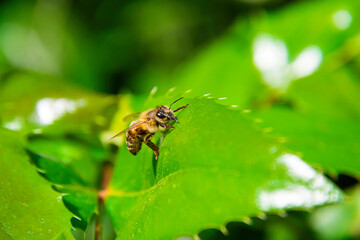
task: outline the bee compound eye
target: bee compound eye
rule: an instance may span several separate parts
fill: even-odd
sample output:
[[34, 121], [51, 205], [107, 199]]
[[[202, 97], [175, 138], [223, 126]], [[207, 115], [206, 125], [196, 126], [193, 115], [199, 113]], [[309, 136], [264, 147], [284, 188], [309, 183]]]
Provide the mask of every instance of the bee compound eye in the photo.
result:
[[163, 113], [159, 112], [157, 112], [156, 116], [160, 118], [165, 118], [165, 115]]

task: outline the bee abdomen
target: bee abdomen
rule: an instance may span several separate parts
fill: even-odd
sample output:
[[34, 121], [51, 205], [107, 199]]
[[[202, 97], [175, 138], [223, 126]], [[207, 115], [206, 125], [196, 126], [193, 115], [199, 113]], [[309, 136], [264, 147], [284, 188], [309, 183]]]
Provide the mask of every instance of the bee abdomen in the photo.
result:
[[140, 151], [142, 143], [135, 135], [132, 131], [129, 131], [126, 136], [126, 144], [129, 151], [131, 153], [134, 155], [135, 155]]

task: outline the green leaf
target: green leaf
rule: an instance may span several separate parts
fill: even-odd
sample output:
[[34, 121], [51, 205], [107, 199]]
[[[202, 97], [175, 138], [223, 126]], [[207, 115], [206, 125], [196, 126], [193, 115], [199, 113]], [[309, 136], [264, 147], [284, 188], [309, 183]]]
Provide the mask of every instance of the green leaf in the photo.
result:
[[64, 203], [69, 210], [76, 216], [81, 219], [81, 226], [84, 231], [92, 215], [97, 211], [98, 195], [98, 190], [100, 187], [101, 177], [103, 165], [103, 161], [110, 157], [109, 155], [99, 143], [90, 144], [80, 140], [72, 138], [61, 138], [36, 136], [32, 136], [29, 140], [27, 146], [31, 159], [41, 171], [41, 173], [46, 179], [55, 184], [55, 189], [60, 192], [66, 194], [63, 198]]
[[109, 111], [114, 104], [114, 98], [97, 94], [70, 86], [52, 78], [48, 79], [44, 76], [25, 74], [17, 74], [1, 82], [0, 113], [0, 123], [5, 127], [19, 131], [26, 134], [34, 133], [38, 135], [30, 135], [27, 147], [32, 161], [40, 170], [40, 174], [55, 185], [55, 189], [66, 195], [63, 199], [66, 206], [75, 216], [81, 219], [81, 226], [84, 231], [93, 213], [97, 211], [97, 190], [99, 186], [103, 161], [109, 158], [109, 154], [101, 145], [97, 136], [101, 130], [107, 126], [108, 122], [107, 117], [113, 115]]
[[[231, 110], [206, 98], [187, 99], [181, 100], [191, 105], [177, 114], [180, 122], [165, 138], [160, 149], [160, 157], [158, 162], [154, 161], [152, 151], [145, 145], [135, 158], [122, 145], [117, 161], [112, 181], [108, 190], [105, 204], [111, 217], [119, 239], [170, 239], [182, 235], [192, 235], [207, 227], [219, 227], [230, 221], [240, 221], [249, 216], [253, 216], [263, 212], [291, 209], [306, 208], [342, 200], [344, 196], [332, 183], [305, 163], [298, 157], [285, 151], [274, 139], [268, 138], [260, 131], [255, 129], [253, 122], [238, 111]], [[157, 165], [155, 177], [153, 164]], [[171, 100], [160, 99], [163, 103]]]
[[[235, 104], [242, 108], [246, 108], [271, 104], [272, 100], [277, 98], [284, 93], [289, 86], [307, 76], [312, 76], [318, 72], [328, 72], [344, 64], [355, 56], [359, 54], [360, 45], [357, 37], [359, 33], [358, 23], [360, 19], [359, 2], [355, 0], [339, 1], [299, 1], [273, 11], [261, 12], [248, 18], [241, 17], [236, 20], [231, 28], [224, 32], [224, 35], [199, 51], [191, 58], [170, 74], [166, 72], [157, 73], [152, 65], [150, 70], [143, 70], [136, 79], [136, 84], [140, 81], [145, 90], [158, 83], [161, 90], [175, 88], [185, 91], [192, 88], [190, 96], [197, 96], [211, 92], [216, 97], [227, 97], [226, 104]], [[313, 89], [303, 88], [305, 97], [308, 90], [318, 93], [326, 82], [327, 78], [324, 77], [324, 81]], [[341, 88], [341, 94], [346, 94], [345, 88]], [[312, 102], [308, 101], [306, 106], [310, 108]], [[341, 81], [340, 76], [333, 77]], [[332, 91], [323, 95], [332, 95]], [[358, 99], [353, 96], [346, 99]], [[353, 92], [357, 90], [346, 88]], [[326, 102], [327, 97], [321, 102]], [[356, 68], [352, 69], [356, 72]]]
[[98, 211], [98, 205], [97, 207], [98, 199], [98, 195], [96, 189], [76, 188], [70, 188], [72, 187], [64, 188], [59, 187], [56, 189], [67, 195], [63, 195], [63, 200], [65, 205], [80, 221], [80, 226], [73, 226], [85, 230], [90, 221], [92, 215]]
[[306, 113], [326, 116], [348, 120], [359, 120], [360, 118], [360, 93], [360, 84], [358, 80], [358, 75], [349, 67], [345, 66], [336, 70], [315, 75], [294, 82], [287, 92], [285, 98], [294, 103], [297, 111]]
[[115, 106], [115, 98], [77, 88], [53, 78], [34, 74], [25, 73], [12, 75], [0, 83], [0, 124], [5, 127], [28, 135], [29, 140], [27, 146], [29, 154], [33, 162], [40, 170], [40, 175], [56, 185], [56, 189], [64, 194], [64, 203], [77, 217], [82, 219], [82, 225], [86, 225], [94, 211], [97, 211], [97, 191], [99, 187], [103, 161], [110, 157], [99, 141], [99, 132], [106, 128]]
[[197, 53], [194, 57], [189, 60], [173, 73], [168, 75], [164, 73], [161, 75], [154, 73], [153, 67], [148, 71], [142, 74], [137, 81], [142, 81], [142, 85], [144, 90], [151, 89], [156, 84], [158, 84], [160, 91], [164, 92], [168, 90], [167, 94], [171, 94], [175, 87], [178, 91], [182, 92], [186, 91], [189, 97], [195, 97], [201, 95], [210, 93], [223, 99], [224, 104], [236, 104], [240, 107], [244, 108], [248, 107], [258, 94], [266, 89], [264, 85], [261, 81], [261, 76], [253, 64], [251, 52], [251, 42], [247, 36], [248, 32], [244, 30], [250, 27], [248, 22], [239, 20], [237, 26], [226, 31], [227, 34]]
[[72, 215], [64, 206], [61, 200], [62, 195], [53, 191], [48, 183], [36, 173], [36, 169], [30, 164], [27, 156], [23, 149], [24, 145], [24, 141], [20, 134], [8, 130], [0, 129], [0, 152], [1, 170], [0, 189], [1, 193], [0, 204], [0, 216], [1, 230], [0, 236], [6, 236], [5, 239], [56, 239], [60, 236], [64, 239], [72, 239], [70, 230], [71, 228], [70, 219]]
[[[359, 31], [357, 23], [360, 17], [359, 5], [359, 1], [353, 0], [348, 0], [340, 2], [333, 0], [328, 1], [322, 0], [323, 1], [310, 2], [302, 1], [287, 5], [286, 7], [262, 15], [258, 18], [256, 18], [253, 27], [256, 33], [269, 33], [285, 42], [289, 51], [289, 59], [292, 60], [308, 46], [316, 45], [320, 47], [325, 55], [334, 51], [340, 47], [349, 39], [356, 35]], [[313, 21], [315, 16], [317, 21]], [[301, 35], [301, 41], [298, 40]]]
[[318, 239], [325, 239], [329, 240], [336, 239], [358, 239], [360, 235], [359, 233], [360, 215], [360, 192], [359, 185], [347, 192], [347, 194], [349, 197], [347, 202], [338, 205], [328, 206], [322, 208], [316, 209], [310, 217], [310, 222], [318, 237]]
[[80, 135], [93, 134], [99, 131], [107, 126], [107, 110], [114, 104], [114, 98], [76, 88], [63, 83], [56, 79], [39, 75], [21, 74], [15, 74], [4, 81], [0, 83], [0, 125], [11, 130], [22, 131], [25, 133], [45, 133], [53, 135], [76, 134]]
[[[240, 107], [244, 108], [248, 107], [253, 99], [257, 97], [259, 93], [265, 90], [264, 86], [261, 82], [260, 76], [257, 70], [253, 65], [249, 49], [251, 49], [251, 43], [244, 37], [242, 32], [231, 31], [227, 36], [219, 40], [186, 64], [176, 75], [172, 86], [168, 87], [176, 86], [179, 89], [185, 91], [191, 89], [189, 96], [193, 97], [205, 94], [210, 93], [218, 97], [224, 98], [224, 104], [236, 104]], [[248, 25], [242, 22], [239, 25], [245, 29]]]
[[28, 149], [32, 152], [38, 154], [32, 154], [32, 159], [38, 167], [46, 171], [45, 176], [52, 182], [58, 184], [78, 184], [89, 187], [98, 187], [100, 180], [100, 176], [99, 168], [101, 168], [102, 162], [109, 157], [108, 154], [102, 146], [98, 143], [90, 144], [80, 140], [72, 138], [62, 138], [35, 136], [31, 136], [28, 142]]
[[264, 120], [263, 127], [268, 127], [273, 130], [272, 135], [278, 137], [283, 137], [285, 144], [289, 149], [300, 153], [303, 160], [331, 172], [335, 171], [349, 174], [359, 176], [360, 172], [360, 144], [359, 140], [360, 132], [360, 126], [358, 122], [342, 119], [336, 119], [314, 114], [302, 114], [287, 108], [275, 107], [269, 110], [255, 113], [253, 115]]

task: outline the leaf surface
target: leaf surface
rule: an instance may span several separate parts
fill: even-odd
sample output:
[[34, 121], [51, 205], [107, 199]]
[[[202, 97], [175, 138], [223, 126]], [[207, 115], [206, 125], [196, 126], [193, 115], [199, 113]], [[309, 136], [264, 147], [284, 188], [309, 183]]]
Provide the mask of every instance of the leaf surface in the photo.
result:
[[52, 137], [32, 136], [27, 144], [28, 152], [32, 160], [41, 171], [41, 175], [55, 185], [54, 188], [58, 191], [65, 194], [63, 198], [65, 206], [78, 218], [81, 219], [81, 226], [84, 231], [93, 214], [98, 211], [98, 190], [100, 186], [103, 165], [103, 161], [109, 157], [108, 153], [103, 149], [101, 145], [91, 144], [75, 139], [58, 138]]
[[8, 130], [0, 129], [0, 159], [2, 167], [1, 170], [0, 189], [1, 193], [0, 204], [0, 210], [1, 236], [5, 236], [9, 239], [54, 239], [61, 235], [63, 239], [72, 239], [70, 230], [71, 228], [70, 219], [72, 215], [63, 204], [61, 195], [52, 190], [50, 184], [38, 175], [35, 168], [30, 163], [26, 154], [23, 149], [24, 145], [24, 140], [19, 134]]
[[254, 113], [254, 115], [264, 120], [263, 127], [270, 127], [272, 136], [280, 137], [284, 138], [284, 143], [288, 148], [301, 154], [304, 161], [332, 172], [334, 171], [359, 176], [360, 172], [360, 124], [355, 121], [328, 117], [312, 114], [302, 114], [287, 108], [275, 107], [266, 111]]
[[[328, 180], [305, 163], [297, 156], [287, 152], [273, 139], [265, 137], [243, 113], [229, 109], [206, 98], [197, 98], [193, 99], [183, 99], [184, 103], [191, 104], [177, 115], [181, 124], [175, 124], [176, 129], [172, 131], [166, 136], [160, 149], [160, 157], [157, 163], [151, 161], [153, 154], [145, 145], [135, 158], [122, 146], [117, 161], [112, 182], [107, 194], [106, 205], [118, 234], [118, 239], [171, 239], [183, 234], [193, 235], [207, 227], [219, 227], [229, 221], [242, 220], [248, 216], [252, 216], [262, 212], [299, 208], [307, 208], [328, 203], [340, 201], [343, 197], [342, 193]], [[157, 164], [155, 177], [152, 167]]]

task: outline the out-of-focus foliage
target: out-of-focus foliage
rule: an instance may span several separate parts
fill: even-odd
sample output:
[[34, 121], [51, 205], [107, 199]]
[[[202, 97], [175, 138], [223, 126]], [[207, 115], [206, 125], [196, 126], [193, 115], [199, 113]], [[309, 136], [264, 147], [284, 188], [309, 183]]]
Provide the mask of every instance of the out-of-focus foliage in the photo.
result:
[[141, 1], [124, 2], [112, 1], [84, 1], [56, 0], [52, 1], [40, 0], [34, 1], [19, 0], [4, 2], [0, 9], [0, 50], [1, 72], [16, 69], [36, 71], [63, 76], [92, 89], [103, 90], [115, 93], [119, 88], [125, 88], [124, 81], [138, 92], [144, 92], [135, 84], [131, 84], [133, 78], [139, 71], [140, 67], [149, 68], [161, 68], [166, 71], [174, 68], [180, 61], [192, 55], [196, 48], [221, 34], [232, 22], [238, 13], [243, 11], [249, 7], [230, 1], [200, 1], [196, 3], [189, 1], [174, 1], [170, 3], [163, 0], [158, 0], [145, 3]]
[[[178, 236], [182, 239], [236, 239], [240, 238], [295, 239], [348, 239], [359, 237], [359, 180], [360, 58], [360, 2], [356, 0], [289, 1], [285, 0], [169, 1], [162, 0], [122, 2], [118, 1], [17, 0], [1, 2], [0, 7], [0, 127], [0, 146], [0, 159], [5, 178], [0, 183], [3, 196], [1, 204], [0, 238], [24, 239], [39, 238], [70, 239], [70, 221], [75, 239], [114, 239], [116, 231], [118, 239], [167, 239]], [[157, 134], [153, 140], [161, 145], [159, 161], [155, 161], [151, 150], [144, 146], [135, 158], [127, 151], [123, 138], [107, 141], [111, 136], [127, 127], [122, 118], [128, 113], [146, 110], [160, 104], [167, 104], [181, 96], [187, 97], [181, 101], [191, 106], [178, 113], [180, 124], [164, 136]], [[292, 212], [286, 217], [286, 210], [305, 210], [309, 212]], [[37, 173], [53, 184], [52, 189]], [[322, 206], [343, 200], [340, 204]], [[59, 202], [60, 196], [67, 210]]]
[[60, 80], [47, 76], [43, 76], [28, 74], [13, 74], [0, 82], [0, 122], [1, 126], [14, 130], [26, 133], [43, 133], [55, 135], [75, 134], [82, 135], [88, 135], [95, 134], [102, 128], [106, 128], [112, 113], [108, 111], [115, 102], [113, 97], [97, 94], [81, 89], [65, 85]]
[[[65, 84], [59, 79], [53, 79], [53, 77], [27, 73], [18, 74], [16, 73], [9, 76], [1, 82], [0, 112], [1, 118], [0, 122], [3, 127], [20, 132], [19, 136], [26, 135], [28, 139], [27, 148], [31, 161], [39, 170], [39, 174], [54, 184], [53, 188], [64, 195], [60, 198], [66, 206], [75, 216], [71, 220], [73, 231], [81, 231], [80, 235], [85, 231], [92, 215], [98, 212], [97, 201], [97, 191], [100, 185], [103, 165], [104, 160], [110, 159], [111, 155], [101, 143], [98, 137], [100, 132], [106, 129], [116, 107], [115, 97], [95, 93]], [[9, 162], [11, 155], [1, 159]], [[13, 182], [13, 187], [18, 188], [17, 182]], [[66, 221], [70, 223], [70, 218]]]
[[360, 229], [360, 196], [359, 187], [357, 187], [348, 192], [348, 194], [351, 199], [351, 201], [345, 203], [340, 205], [328, 206], [323, 208], [317, 209], [311, 217], [310, 222], [316, 232], [319, 239], [347, 239], [358, 238], [359, 233]]
[[280, 137], [286, 136], [282, 140], [287, 147], [301, 154], [303, 159], [329, 172], [338, 172], [358, 176], [360, 175], [360, 142], [355, 140], [360, 137], [360, 127], [359, 123], [355, 121], [334, 119], [322, 116], [317, 116], [298, 113], [291, 111], [287, 108], [279, 108], [281, 107], [258, 113], [255, 115], [264, 120], [263, 126], [275, 131], [271, 134]]
[[50, 188], [50, 184], [40, 177], [36, 172], [36, 168], [31, 165], [24, 150], [24, 140], [19, 133], [15, 133], [8, 130], [0, 129], [0, 142], [1, 176], [0, 182], [1, 190], [0, 207], [1, 239], [68, 239], [72, 236], [70, 231], [71, 225], [69, 221], [71, 215], [62, 203], [60, 194], [55, 192]]

